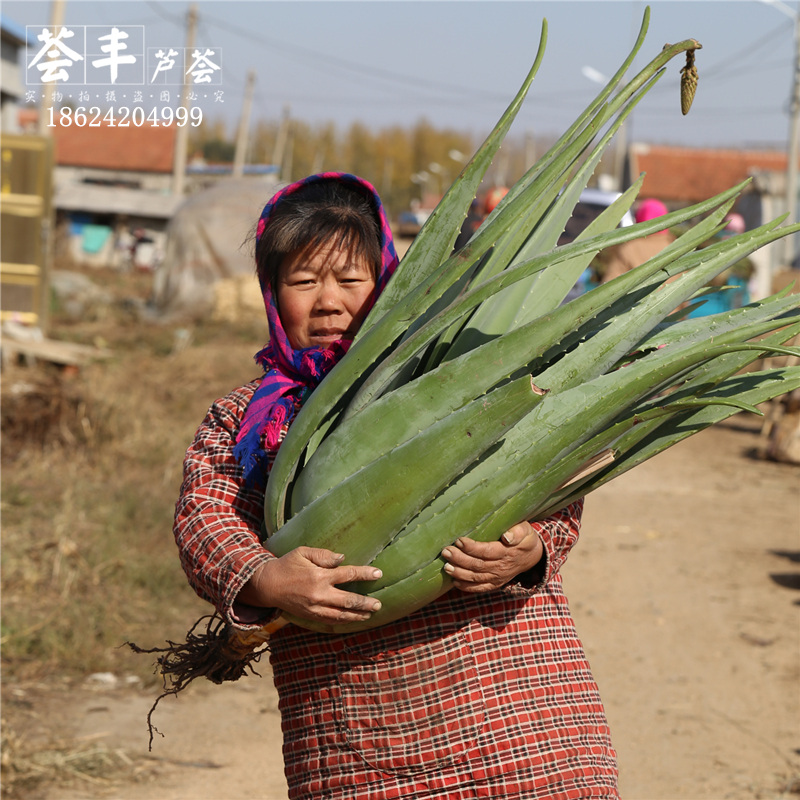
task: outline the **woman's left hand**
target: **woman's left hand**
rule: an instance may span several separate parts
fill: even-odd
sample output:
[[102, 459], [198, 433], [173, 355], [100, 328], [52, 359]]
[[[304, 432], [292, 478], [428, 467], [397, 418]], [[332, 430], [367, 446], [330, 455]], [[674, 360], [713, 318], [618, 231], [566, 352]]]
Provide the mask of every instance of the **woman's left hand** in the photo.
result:
[[516, 576], [538, 564], [544, 554], [543, 543], [529, 522], [522, 522], [510, 528], [497, 542], [479, 542], [462, 536], [441, 552], [446, 562], [444, 569], [453, 578], [455, 586], [462, 591], [476, 593], [492, 591], [505, 585]]

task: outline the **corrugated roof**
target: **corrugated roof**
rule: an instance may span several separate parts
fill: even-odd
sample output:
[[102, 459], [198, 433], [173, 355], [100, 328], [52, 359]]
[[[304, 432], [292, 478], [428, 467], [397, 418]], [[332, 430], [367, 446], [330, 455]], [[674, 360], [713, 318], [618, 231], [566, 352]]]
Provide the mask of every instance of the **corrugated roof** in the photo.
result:
[[54, 141], [56, 165], [140, 172], [170, 173], [173, 168], [173, 158], [177, 126], [154, 126], [149, 123], [141, 126], [132, 125], [128, 127], [103, 125], [97, 128], [86, 125], [57, 126], [51, 129]]
[[646, 173], [640, 197], [656, 197], [666, 202], [685, 203], [698, 202], [724, 191], [749, 177], [755, 171], [786, 171], [788, 160], [786, 152], [770, 151], [683, 148], [656, 145], [635, 144], [630, 149], [631, 177], [636, 178], [642, 172]]

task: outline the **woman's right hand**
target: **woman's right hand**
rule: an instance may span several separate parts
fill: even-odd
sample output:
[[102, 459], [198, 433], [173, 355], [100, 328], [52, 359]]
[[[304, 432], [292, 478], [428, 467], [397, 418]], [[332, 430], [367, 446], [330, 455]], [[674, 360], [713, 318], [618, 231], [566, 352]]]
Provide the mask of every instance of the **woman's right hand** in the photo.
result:
[[329, 623], [336, 623], [367, 620], [380, 607], [380, 600], [340, 589], [338, 585], [356, 581], [373, 580], [381, 576], [380, 570], [370, 566], [340, 566], [344, 556], [325, 549], [301, 546], [279, 558], [270, 560], [259, 567], [237, 596], [237, 601], [253, 606], [280, 609], [302, 618]]

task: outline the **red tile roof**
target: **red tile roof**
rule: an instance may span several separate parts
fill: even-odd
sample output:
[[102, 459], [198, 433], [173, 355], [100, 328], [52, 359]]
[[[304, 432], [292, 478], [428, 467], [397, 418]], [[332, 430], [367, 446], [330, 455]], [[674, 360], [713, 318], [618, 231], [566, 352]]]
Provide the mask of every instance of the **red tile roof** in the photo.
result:
[[642, 172], [647, 173], [639, 197], [656, 197], [668, 203], [688, 203], [701, 201], [730, 188], [751, 175], [754, 170], [786, 172], [788, 159], [785, 152], [740, 150], [698, 149], [636, 144], [630, 148], [630, 175], [635, 179]]
[[173, 168], [173, 158], [177, 126], [153, 126], [149, 124], [128, 127], [112, 126], [91, 127], [87, 124], [83, 126], [59, 126], [52, 128], [55, 150], [55, 157], [57, 165], [141, 172], [170, 173]]

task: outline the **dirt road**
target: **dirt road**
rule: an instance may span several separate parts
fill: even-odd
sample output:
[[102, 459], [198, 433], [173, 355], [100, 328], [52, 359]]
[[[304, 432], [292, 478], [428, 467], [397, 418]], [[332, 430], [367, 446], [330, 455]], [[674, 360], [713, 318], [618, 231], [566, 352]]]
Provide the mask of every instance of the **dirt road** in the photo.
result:
[[[684, 442], [593, 494], [587, 502], [582, 540], [563, 569], [566, 590], [604, 698], [619, 758], [621, 791], [626, 800], [678, 800], [682, 798], [792, 798], [800, 792], [800, 468], [754, 460], [746, 454], [755, 446], [758, 421], [739, 418]], [[115, 784], [81, 782], [47, 790], [46, 800], [73, 800], [104, 796], [127, 800], [283, 800], [286, 796], [281, 766], [279, 714], [266, 664], [261, 678], [250, 677], [229, 686], [195, 685], [179, 698], [167, 698], [154, 718], [165, 738], [157, 738], [149, 755], [145, 718], [153, 693], [88, 685], [68, 695], [50, 697], [51, 708], [66, 719], [75, 740], [100, 743], [132, 764], [134, 778]]]

